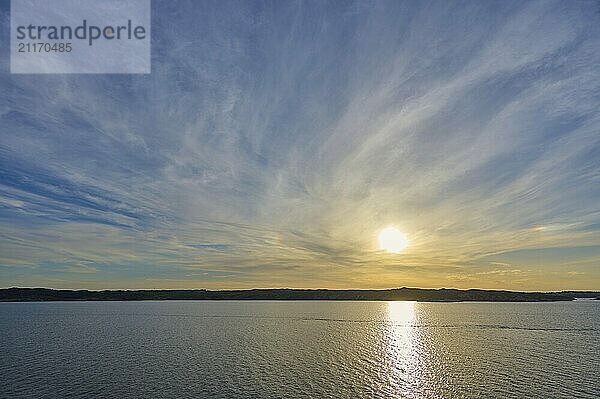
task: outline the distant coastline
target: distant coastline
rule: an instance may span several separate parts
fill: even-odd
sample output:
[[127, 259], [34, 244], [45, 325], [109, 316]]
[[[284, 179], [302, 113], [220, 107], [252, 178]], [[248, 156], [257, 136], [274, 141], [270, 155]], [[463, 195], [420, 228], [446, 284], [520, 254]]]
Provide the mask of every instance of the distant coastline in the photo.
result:
[[600, 291], [525, 292], [493, 290], [470, 289], [466, 290], [452, 289], [436, 289], [404, 288], [377, 290], [340, 290], [318, 289], [258, 289], [236, 290], [105, 290], [98, 291], [84, 290], [63, 290], [43, 288], [15, 288], [0, 289], [0, 302], [59, 301], [133, 301], [156, 300], [332, 300], [355, 301], [382, 301], [399, 300], [429, 302], [461, 302], [470, 301], [493, 302], [533, 302], [570, 301], [580, 298], [600, 299]]

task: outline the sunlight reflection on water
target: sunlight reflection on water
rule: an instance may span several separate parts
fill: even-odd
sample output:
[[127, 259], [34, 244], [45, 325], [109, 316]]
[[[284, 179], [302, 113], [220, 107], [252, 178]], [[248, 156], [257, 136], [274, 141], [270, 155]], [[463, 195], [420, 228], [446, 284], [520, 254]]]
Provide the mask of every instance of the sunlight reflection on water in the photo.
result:
[[387, 334], [387, 350], [390, 390], [389, 394], [395, 397], [409, 398], [417, 397], [423, 383], [423, 366], [420, 360], [421, 346], [419, 331], [415, 326], [415, 302], [404, 302], [390, 301], [387, 308], [388, 325]]

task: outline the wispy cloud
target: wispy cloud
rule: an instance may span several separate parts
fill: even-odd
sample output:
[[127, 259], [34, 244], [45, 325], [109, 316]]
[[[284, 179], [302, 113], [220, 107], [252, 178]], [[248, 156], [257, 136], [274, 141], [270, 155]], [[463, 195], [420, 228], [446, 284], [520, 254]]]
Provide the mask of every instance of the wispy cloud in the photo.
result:
[[[600, 281], [597, 252], [577, 258], [572, 248], [600, 246], [600, 71], [600, 15], [596, 2], [322, 2], [297, 3], [154, 1], [153, 6], [153, 63], [151, 75], [9, 75], [7, 57], [3, 57], [0, 79], [0, 285], [44, 285], [78, 287], [224, 287], [279, 286], [320, 287], [449, 286], [573, 288], [598, 288]], [[378, 229], [395, 224], [408, 234], [411, 245], [403, 255], [382, 254], [375, 246]], [[537, 247], [550, 254], [564, 253], [569, 267], [547, 266], [552, 273], [537, 272], [546, 266], [501, 255]], [[515, 269], [528, 277], [516, 285]]]

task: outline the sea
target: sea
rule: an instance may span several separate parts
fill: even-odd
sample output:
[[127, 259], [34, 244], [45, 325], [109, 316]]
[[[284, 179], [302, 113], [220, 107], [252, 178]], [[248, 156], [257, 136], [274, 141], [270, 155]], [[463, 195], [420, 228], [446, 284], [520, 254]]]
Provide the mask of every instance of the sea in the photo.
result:
[[0, 398], [399, 398], [600, 398], [600, 300], [579, 300], [570, 302], [528, 303], [444, 303], [336, 301], [157, 301], [123, 302], [46, 302], [0, 303]]

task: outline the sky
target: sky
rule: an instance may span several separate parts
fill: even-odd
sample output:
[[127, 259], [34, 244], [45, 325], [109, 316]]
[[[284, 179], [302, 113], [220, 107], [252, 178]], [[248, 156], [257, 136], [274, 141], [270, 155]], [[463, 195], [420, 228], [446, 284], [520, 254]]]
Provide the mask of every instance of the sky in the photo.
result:
[[[347, 288], [440, 287], [533, 290], [600, 289], [600, 4], [596, 1], [164, 1], [152, 1], [152, 73], [144, 75], [10, 75], [8, 46], [0, 46], [0, 286], [106, 289], [111, 288]], [[377, 233], [392, 225], [404, 232], [410, 244], [402, 253], [389, 253], [378, 248]], [[0, 1], [0, 42], [9, 43], [9, 1]]]

